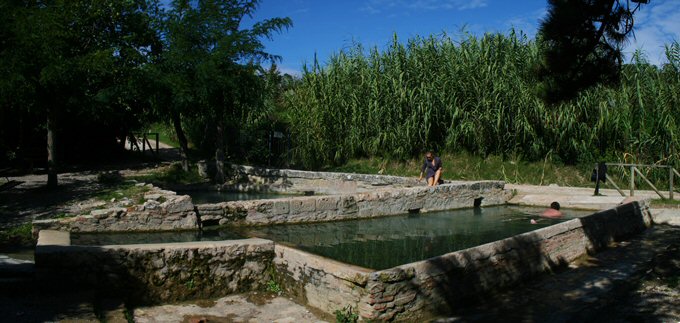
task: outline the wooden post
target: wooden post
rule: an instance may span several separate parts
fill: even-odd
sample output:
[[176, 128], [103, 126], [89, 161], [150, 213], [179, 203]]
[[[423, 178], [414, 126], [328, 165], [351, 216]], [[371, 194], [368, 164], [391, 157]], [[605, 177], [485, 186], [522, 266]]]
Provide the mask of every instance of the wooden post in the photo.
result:
[[643, 174], [636, 168], [635, 169], [635, 170], [638, 174], [661, 198], [661, 199], [665, 199], [665, 198], [655, 186]]
[[630, 169], [631, 174], [630, 177], [630, 197], [632, 197], [634, 196], [635, 178], [635, 166], [631, 166]]
[[672, 166], [669, 166], [669, 199], [672, 200], [674, 199], [674, 170]]
[[618, 191], [621, 196], [625, 197], [625, 195], [624, 193], [611, 178], [607, 175], [606, 176], [606, 180]]

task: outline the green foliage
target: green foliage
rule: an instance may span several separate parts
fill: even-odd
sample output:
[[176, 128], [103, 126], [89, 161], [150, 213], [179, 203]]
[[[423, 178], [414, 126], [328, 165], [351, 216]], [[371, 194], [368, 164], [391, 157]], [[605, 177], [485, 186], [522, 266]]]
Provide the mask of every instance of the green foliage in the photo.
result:
[[[45, 130], [54, 135], [56, 142], [51, 151], [72, 161], [86, 153], [96, 156], [101, 152], [117, 151], [116, 138], [121, 138], [145, 119], [146, 100], [145, 95], [146, 76], [140, 67], [147, 63], [149, 48], [153, 46], [155, 38], [149, 27], [148, 4], [146, 0], [119, 1], [115, 0], [90, 1], [75, 0], [19, 1], [11, 0], [1, 2], [0, 49], [0, 105], [0, 148], [15, 152], [15, 163], [36, 159], [45, 160]], [[39, 147], [41, 153], [30, 153]], [[6, 158], [0, 155], [0, 164]]]
[[30, 246], [35, 243], [32, 236], [32, 223], [26, 223], [21, 225], [0, 230], [0, 246], [5, 245], [13, 245]]
[[336, 310], [334, 313], [336, 318], [336, 322], [339, 323], [355, 323], [357, 322], [359, 318], [358, 314], [353, 312], [353, 308], [349, 305], [347, 306], [341, 310]]
[[608, 0], [550, 0], [548, 4], [548, 14], [541, 24], [539, 35], [543, 60], [538, 68], [541, 81], [540, 94], [543, 99], [549, 102], [557, 102], [575, 97], [578, 92], [599, 83], [604, 84], [614, 84], [619, 81], [622, 58], [621, 49], [633, 28], [633, 12], [637, 6], [629, 2]]
[[[491, 155], [484, 157], [464, 152], [459, 153], [446, 153], [440, 156], [443, 162], [443, 179], [448, 180], [501, 180], [511, 183], [516, 183], [540, 185], [557, 184], [561, 186], [591, 186], [589, 179], [591, 164], [576, 166], [565, 165], [548, 157], [541, 161], [530, 162], [514, 157], [504, 159], [499, 156]], [[418, 177], [423, 161], [423, 156], [404, 161], [379, 158], [361, 159], [352, 159], [340, 166], [327, 168], [324, 170], [339, 172], [378, 174], [412, 177]], [[625, 181], [618, 184], [624, 185]]]
[[196, 286], [195, 285], [193, 278], [192, 278], [188, 280], [185, 284], [187, 288], [192, 289]]
[[159, 133], [159, 141], [174, 148], [179, 148], [179, 145], [176, 133], [172, 127], [164, 123], [160, 122], [152, 123], [148, 128], [148, 133]]
[[267, 287], [266, 288], [268, 292], [279, 294], [282, 290], [278, 283], [277, 282], [273, 280], [269, 280], [267, 283]]
[[185, 173], [180, 164], [174, 162], [171, 166], [154, 171], [150, 174], [130, 177], [132, 179], [142, 182], [148, 182], [160, 185], [167, 184], [191, 184], [204, 182], [205, 180], [199, 176], [195, 165], [191, 165], [189, 171]]
[[623, 69], [621, 85], [614, 87], [598, 86], [581, 93], [576, 99], [551, 106], [545, 105], [537, 94], [537, 79], [532, 69], [540, 59], [538, 45], [512, 30], [509, 35], [489, 34], [479, 37], [469, 35], [457, 40], [446, 37], [414, 38], [404, 44], [395, 39], [383, 53], [374, 48], [367, 52], [359, 45], [333, 56], [324, 68], [317, 64], [305, 69], [301, 82], [285, 99], [294, 140], [294, 160], [305, 168], [318, 168], [324, 165], [340, 165], [354, 158], [372, 158], [394, 160], [407, 160], [429, 149], [441, 152], [467, 152], [479, 156], [498, 155], [503, 160], [543, 161], [548, 158], [559, 164], [586, 164], [599, 160], [649, 163], [678, 164], [679, 123], [675, 120], [680, 113], [680, 74], [673, 67], [679, 63], [674, 59], [662, 68], [649, 65], [641, 56]]
[[134, 183], [126, 182], [112, 185], [105, 188], [98, 192], [94, 197], [99, 200], [107, 202], [115, 198], [117, 200], [126, 197], [134, 201], [138, 200], [139, 198], [143, 198], [143, 194], [149, 190], [149, 188], [145, 186], [136, 186]]
[[[659, 199], [654, 199], [650, 202], [652, 207], [663, 208], [680, 208], [680, 200]], [[680, 193], [675, 193], [677, 194], [675, 195], [680, 194]]]
[[[252, 143], [241, 140], [242, 125], [258, 127], [263, 121], [263, 84], [259, 62], [277, 60], [277, 56], [266, 53], [261, 38], [271, 38], [273, 34], [293, 26], [290, 18], [273, 18], [258, 22], [249, 28], [243, 28], [241, 22], [245, 16], [251, 16], [261, 2], [257, 0], [240, 1], [212, 0], [199, 2], [171, 1], [167, 11], [159, 15], [160, 32], [165, 34], [163, 50], [151, 70], [155, 76], [153, 103], [158, 115], [172, 122], [177, 135], [181, 138], [186, 126], [189, 138], [203, 155], [208, 155], [212, 152], [218, 158], [223, 158], [225, 142], [227, 147], [247, 147]], [[264, 147], [263, 142], [256, 142], [254, 147]], [[231, 153], [242, 155], [235, 148]]]

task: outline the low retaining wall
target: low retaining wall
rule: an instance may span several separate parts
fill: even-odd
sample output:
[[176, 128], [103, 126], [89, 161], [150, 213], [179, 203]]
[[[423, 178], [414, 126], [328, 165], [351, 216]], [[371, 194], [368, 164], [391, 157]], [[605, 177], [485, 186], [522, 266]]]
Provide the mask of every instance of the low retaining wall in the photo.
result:
[[424, 182], [413, 178], [395, 176], [323, 172], [304, 171], [287, 169], [272, 169], [238, 165], [232, 165], [233, 179], [221, 186], [224, 190], [243, 191], [274, 192], [296, 194], [303, 194], [307, 192], [314, 192], [314, 194], [344, 194], [371, 191], [383, 186], [402, 187], [422, 186]]
[[[40, 230], [54, 230], [74, 232], [115, 232], [148, 231], [191, 230], [198, 230], [199, 223], [190, 195], [178, 195], [174, 192], [165, 190], [146, 184], [149, 189], [144, 195], [143, 204], [133, 206], [129, 200], [110, 208], [92, 210], [87, 214], [67, 218], [40, 220], [33, 221], [33, 232], [36, 236]], [[138, 185], [144, 186], [144, 183]]]
[[148, 304], [191, 299], [204, 299], [223, 296], [228, 294], [261, 289], [269, 279], [267, 269], [274, 255], [274, 242], [261, 239], [249, 239], [229, 241], [107, 246], [71, 246], [68, 232], [49, 231], [41, 231], [35, 254], [37, 272], [44, 283], [63, 285], [69, 288], [75, 285], [95, 288], [100, 292], [113, 294], [138, 304]]
[[[147, 184], [150, 190], [144, 195], [143, 204], [139, 205], [120, 204], [110, 208], [90, 210], [88, 214], [59, 219], [37, 220], [33, 222], [33, 231], [35, 236], [40, 230], [54, 230], [74, 232], [130, 232], [184, 230], [198, 230], [202, 224], [239, 225], [258, 225], [329, 221], [363, 218], [401, 214], [416, 210], [425, 212], [430, 211], [472, 207], [477, 199], [483, 199], [482, 205], [503, 205], [510, 197], [510, 192], [503, 189], [505, 183], [498, 181], [478, 181], [476, 182], [458, 182], [431, 187], [424, 186], [409, 188], [384, 188], [368, 192], [337, 195], [288, 197], [276, 199], [223, 202], [224, 203], [194, 205], [190, 196], [160, 189]], [[384, 177], [408, 180], [398, 177], [329, 173], [335, 175], [379, 178]]]
[[478, 181], [453, 183], [430, 187], [401, 188], [378, 190], [371, 192], [339, 195], [299, 197], [267, 200], [239, 201], [197, 205], [197, 209], [202, 221], [217, 223], [221, 225], [256, 225], [344, 220], [402, 214], [412, 211], [424, 212], [474, 207], [475, 200], [481, 199], [482, 205], [503, 205], [510, 197], [510, 192], [503, 189], [504, 183], [500, 181]]
[[216, 297], [242, 291], [261, 289], [270, 279], [275, 279], [289, 295], [328, 314], [349, 306], [365, 321], [421, 321], [449, 313], [469, 300], [473, 300], [488, 292], [508, 287], [518, 282], [571, 262], [589, 252], [596, 252], [606, 247], [611, 241], [623, 239], [643, 231], [652, 223], [647, 201], [638, 201], [510, 238], [381, 271], [377, 271], [345, 264], [261, 239], [250, 239], [234, 241], [91, 247], [71, 246], [68, 232], [42, 231], [36, 251], [36, 266], [38, 273], [61, 283], [80, 283], [118, 293], [126, 298], [145, 303]]
[[474, 298], [486, 292], [505, 287], [540, 273], [568, 263], [587, 253], [601, 250], [611, 242], [641, 232], [651, 225], [651, 217], [645, 201], [631, 203], [585, 217], [572, 220], [510, 238], [430, 259], [377, 272], [371, 274], [365, 288], [366, 292], [359, 305], [359, 313], [363, 319], [393, 320], [420, 320], [439, 314], [448, 313], [466, 299]]
[[[384, 321], [422, 321], [441, 315], [449, 314], [453, 309], [461, 307], [464, 302], [475, 299], [490, 291], [505, 288], [520, 281], [569, 263], [589, 252], [599, 251], [611, 242], [641, 232], [651, 225], [651, 219], [646, 201], [641, 201], [620, 206], [616, 208], [488, 244], [393, 268], [369, 273], [367, 269], [348, 267], [343, 271], [337, 271], [334, 261], [277, 245], [275, 262], [277, 270], [289, 293], [313, 306], [330, 314], [348, 305], [353, 307], [363, 320]], [[339, 300], [342, 295], [345, 303]]]

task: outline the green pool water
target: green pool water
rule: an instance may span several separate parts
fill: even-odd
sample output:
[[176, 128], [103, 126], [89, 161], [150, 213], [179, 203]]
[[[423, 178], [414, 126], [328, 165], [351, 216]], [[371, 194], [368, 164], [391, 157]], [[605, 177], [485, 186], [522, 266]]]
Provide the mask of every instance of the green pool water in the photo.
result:
[[[201, 232], [126, 234], [72, 234], [72, 243], [93, 245], [223, 240], [251, 237], [260, 237], [343, 262], [377, 270], [384, 269], [433, 257], [502, 239], [592, 213], [587, 211], [565, 210], [565, 217], [560, 219], [545, 219], [538, 216], [543, 209], [537, 208], [503, 206], [435, 212], [412, 215], [404, 215], [370, 219], [320, 223], [285, 225], [275, 225], [264, 227], [208, 229]], [[537, 220], [537, 224], [530, 224], [531, 219]]]

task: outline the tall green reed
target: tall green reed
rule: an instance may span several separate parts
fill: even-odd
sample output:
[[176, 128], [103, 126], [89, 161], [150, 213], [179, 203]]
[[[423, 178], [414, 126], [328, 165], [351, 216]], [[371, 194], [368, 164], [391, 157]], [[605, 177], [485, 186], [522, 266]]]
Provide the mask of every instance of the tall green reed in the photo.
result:
[[621, 85], [613, 87], [600, 86], [585, 91], [573, 100], [552, 106], [545, 105], [536, 95], [538, 82], [533, 72], [541, 57], [537, 44], [521, 33], [513, 30], [506, 34], [489, 34], [479, 37], [468, 34], [455, 40], [447, 35], [414, 38], [402, 43], [395, 37], [385, 50], [365, 49], [359, 44], [333, 55], [325, 66], [321, 67], [317, 61], [304, 69], [301, 82], [284, 98], [295, 142], [294, 153], [295, 160], [309, 168], [343, 163], [346, 159], [361, 157], [378, 157], [407, 159], [429, 149], [452, 152], [464, 150], [481, 155], [493, 154], [539, 160], [549, 156], [571, 164], [601, 160], [673, 164], [678, 166], [678, 119], [680, 115], [680, 50], [677, 42], [666, 47], [668, 62], [661, 67], [650, 65], [639, 51], [634, 56], [632, 62], [624, 67]]

